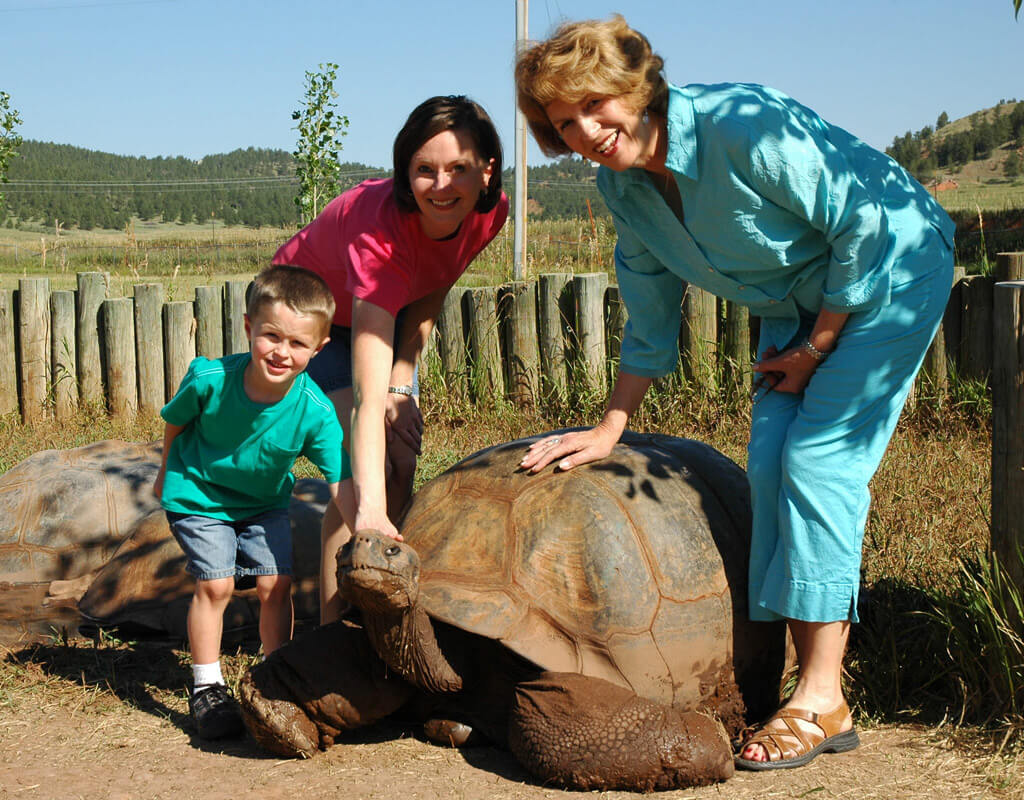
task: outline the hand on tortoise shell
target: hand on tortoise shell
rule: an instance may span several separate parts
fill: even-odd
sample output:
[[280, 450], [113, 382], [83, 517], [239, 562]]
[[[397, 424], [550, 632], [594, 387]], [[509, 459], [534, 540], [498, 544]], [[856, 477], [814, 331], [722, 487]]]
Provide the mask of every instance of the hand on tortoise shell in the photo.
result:
[[586, 430], [545, 437], [531, 445], [520, 463], [521, 468], [535, 474], [552, 462], [558, 461], [557, 468], [566, 471], [580, 465], [603, 459], [609, 455], [618, 438], [598, 426]]

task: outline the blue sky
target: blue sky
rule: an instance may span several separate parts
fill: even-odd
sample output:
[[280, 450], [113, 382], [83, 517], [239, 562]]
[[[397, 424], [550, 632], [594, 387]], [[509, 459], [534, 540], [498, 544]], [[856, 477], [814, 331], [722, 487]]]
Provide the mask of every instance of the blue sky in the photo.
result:
[[[464, 93], [481, 102], [496, 120], [511, 162], [514, 119], [512, 79], [515, 27], [515, 0], [50, 0], [0, 0], [0, 90], [7, 91], [24, 122], [19, 131], [24, 137], [128, 155], [200, 157], [248, 146], [293, 149], [296, 137], [290, 113], [301, 105], [304, 72], [327, 60], [339, 63], [339, 109], [351, 119], [342, 159], [388, 166], [391, 141], [411, 108], [433, 94]], [[529, 28], [531, 38], [542, 38], [562, 19], [599, 18], [620, 10], [666, 60], [666, 74], [673, 83], [747, 81], [774, 85], [880, 149], [901, 133], [933, 123], [941, 110], [954, 119], [1004, 99], [1024, 99], [1024, 17], [1015, 22], [1011, 0], [785, 0], [737, 2], [698, 0], [531, 0]], [[543, 160], [531, 142], [530, 163]]]

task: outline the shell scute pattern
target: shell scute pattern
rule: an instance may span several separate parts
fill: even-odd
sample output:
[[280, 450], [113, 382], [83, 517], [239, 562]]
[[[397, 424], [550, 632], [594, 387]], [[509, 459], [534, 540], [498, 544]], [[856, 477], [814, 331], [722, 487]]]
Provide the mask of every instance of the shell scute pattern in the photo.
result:
[[744, 474], [733, 463], [702, 443], [668, 437], [627, 434], [611, 459], [564, 473], [549, 471], [531, 477], [517, 468], [528, 439], [479, 451], [424, 487], [411, 504], [401, 529], [421, 557], [421, 602], [433, 618], [496, 640], [546, 670], [576, 672], [605, 679], [651, 699], [683, 707], [697, 706], [717, 679], [731, 679], [735, 600], [728, 578], [744, 578], [750, 507]]

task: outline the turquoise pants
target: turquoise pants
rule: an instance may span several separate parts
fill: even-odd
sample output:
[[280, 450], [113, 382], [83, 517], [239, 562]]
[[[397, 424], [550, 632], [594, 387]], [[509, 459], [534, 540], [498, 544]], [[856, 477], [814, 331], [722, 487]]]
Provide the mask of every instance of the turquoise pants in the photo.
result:
[[[753, 524], [749, 590], [751, 619], [759, 620], [795, 619], [814, 622], [855, 621], [863, 538], [870, 500], [868, 485], [887, 447], [916, 374], [943, 315], [952, 282], [952, 252], [936, 233], [896, 263], [890, 305], [850, 315], [834, 351], [817, 369], [802, 395], [761, 391], [753, 408], [747, 470], [752, 492]], [[807, 319], [793, 345], [807, 335], [813, 320]]]

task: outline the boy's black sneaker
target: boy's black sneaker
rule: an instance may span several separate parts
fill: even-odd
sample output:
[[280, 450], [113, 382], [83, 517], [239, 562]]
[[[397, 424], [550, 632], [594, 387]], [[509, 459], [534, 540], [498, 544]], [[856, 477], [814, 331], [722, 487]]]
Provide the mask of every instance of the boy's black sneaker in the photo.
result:
[[199, 737], [205, 739], [217, 739], [240, 735], [244, 729], [240, 711], [236, 703], [229, 693], [226, 686], [222, 684], [215, 684], [191, 694], [189, 702], [190, 710]]

